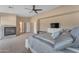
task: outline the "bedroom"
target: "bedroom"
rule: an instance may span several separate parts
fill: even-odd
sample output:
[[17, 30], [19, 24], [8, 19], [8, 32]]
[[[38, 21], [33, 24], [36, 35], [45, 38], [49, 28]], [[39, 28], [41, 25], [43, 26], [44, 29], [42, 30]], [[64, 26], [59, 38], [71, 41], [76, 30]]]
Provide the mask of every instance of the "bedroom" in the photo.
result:
[[[62, 52], [62, 53], [65, 52], [66, 53], [67, 52], [67, 53], [73, 52], [74, 53], [74, 52], [79, 52], [79, 51], [77, 47], [78, 47], [78, 42], [77, 43], [75, 38], [74, 39], [71, 37], [68, 38], [68, 37], [65, 37], [66, 39], [69, 39], [69, 41], [63, 43], [67, 45], [67, 47], [64, 46], [63, 44], [59, 44], [59, 41], [60, 41], [60, 43], [62, 42], [62, 40], [59, 40], [60, 37], [57, 36], [61, 33], [67, 31], [69, 32], [69, 34], [68, 33], [66, 33], [67, 36], [70, 34], [72, 34], [73, 36], [77, 35], [78, 36], [78, 31], [79, 29], [78, 28], [79, 27], [79, 22], [78, 21], [79, 21], [79, 16], [78, 15], [79, 15], [79, 5], [77, 5], [75, 6], [75, 5], [5, 5], [3, 6], [3, 5], [0, 5], [0, 11], [1, 13], [0, 13], [0, 26], [1, 26], [1, 29], [0, 30], [1, 32], [0, 32], [0, 38], [1, 40], [0, 40], [1, 43], [0, 43], [0, 51], [2, 53], [4, 52], [4, 53], [26, 53], [26, 52], [33, 52], [33, 51], [38, 53], [39, 52], [39, 53], [46, 53], [47, 52], [49, 53], [49, 52], [56, 52], [57, 53], [56, 51], [51, 51], [53, 48], [50, 46], [53, 45], [52, 43], [56, 43], [56, 42], [54, 42], [49, 40], [51, 38], [52, 40], [55, 39], [56, 37], [58, 37], [58, 43], [57, 43], [58, 45], [56, 46], [56, 49], [60, 49], [60, 50], [58, 50], [58, 52]], [[39, 40], [37, 41], [36, 40], [33, 40], [33, 41], [36, 41], [36, 42], [33, 42], [35, 45], [34, 45], [35, 49], [32, 51], [28, 48], [31, 47], [31, 45], [29, 46], [28, 44], [30, 43], [28, 42], [29, 39], [32, 41], [31, 38], [33, 39], [35, 39], [36, 36], [38, 35], [39, 37], [36, 38], [42, 37], [41, 39], [43, 39], [44, 38], [44, 40], [43, 40], [44, 43], [41, 42]], [[77, 44], [73, 43], [73, 46], [75, 45], [75, 47], [74, 48], [69, 47], [70, 45], [72, 45], [73, 40], [75, 40], [76, 43]], [[65, 51], [62, 50], [62, 51], [60, 51], [62, 49], [66, 48], [66, 50]], [[41, 45], [41, 44], [44, 44], [44, 46], [46, 45], [46, 47], [44, 48], [43, 45]], [[16, 27], [16, 30], [15, 29], [13, 29], [13, 27]], [[30, 36], [33, 36], [33, 35], [35, 36], [34, 38]], [[46, 48], [46, 47], [52, 48], [51, 49]], [[39, 44], [40, 44], [41, 46], [38, 47]], [[51, 44], [48, 45], [48, 43], [51, 43]], [[4, 28], [8, 28], [8, 30]], [[75, 32], [75, 34], [72, 34], [73, 33]], [[3, 27], [5, 30], [3, 30]], [[42, 36], [39, 36], [41, 34]], [[48, 42], [47, 44], [45, 42]], [[39, 48], [36, 50], [36, 48]], [[57, 24], [56, 26], [55, 24]], [[76, 28], [75, 30], [74, 28]], [[13, 34], [15, 34], [14, 36]], [[43, 38], [42, 36], [44, 36]], [[76, 37], [77, 39], [79, 39]], [[45, 39], [47, 39], [46, 41]], [[37, 44], [37, 46], [35, 46]], [[8, 35], [8, 36], [5, 36]], [[21, 12], [19, 13], [19, 12]], [[56, 27], [58, 27], [56, 28]], [[38, 34], [36, 35], [36, 34]], [[6, 39], [8, 39], [6, 40]], [[39, 42], [37, 43], [37, 42]], [[38, 44], [38, 43], [40, 43]], [[4, 45], [2, 46], [2, 45]], [[41, 49], [39, 50], [39, 49]], [[42, 49], [44, 49], [42, 50]], [[67, 51], [65, 52], [65, 51]], [[26, 12], [27, 11], [27, 12]], [[51, 25], [52, 24], [52, 25]], [[56, 34], [55, 34], [56, 33]], [[68, 35], [67, 34], [68, 34]], [[9, 35], [10, 35], [10, 36]], [[64, 36], [63, 36], [64, 37]], [[45, 37], [45, 38], [44, 37]], [[78, 41], [78, 40], [77, 40]], [[36, 43], [36, 44], [35, 43]], [[44, 43], [45, 43], [45, 44]], [[42, 47], [42, 48], [41, 47]], [[68, 47], [68, 48], [67, 47]], [[29, 50], [30, 50], [30, 51]], [[34, 51], [35, 50], [35, 51]]]

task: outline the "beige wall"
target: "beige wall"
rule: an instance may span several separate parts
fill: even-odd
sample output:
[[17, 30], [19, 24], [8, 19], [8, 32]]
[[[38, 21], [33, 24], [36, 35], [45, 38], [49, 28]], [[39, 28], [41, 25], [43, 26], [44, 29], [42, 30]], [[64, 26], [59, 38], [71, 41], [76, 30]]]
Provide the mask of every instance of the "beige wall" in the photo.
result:
[[30, 33], [30, 18], [28, 17], [24, 17], [25, 26], [25, 30], [23, 31], [28, 32], [28, 29]]
[[[27, 28], [26, 27], [27, 22], [31, 21], [29, 19], [29, 18], [18, 16], [17, 15], [16, 26], [17, 27], [16, 34], [19, 35], [25, 33]], [[19, 31], [21, 31], [20, 26], [20, 22], [22, 22], [22, 32]]]
[[[16, 34], [19, 35], [23, 33], [24, 33], [24, 26], [25, 22], [24, 24], [24, 18], [22, 17], [17, 17], [16, 24]], [[22, 26], [20, 29], [20, 22], [22, 22], [21, 26]], [[21, 30], [22, 28], [22, 32]]]
[[[50, 25], [50, 23], [57, 22], [59, 22], [60, 23], [62, 28], [71, 28], [77, 26], [79, 26], [79, 6], [75, 6], [71, 5], [73, 6], [60, 6], [60, 7], [50, 11], [48, 11], [44, 13], [42, 13], [36, 16], [33, 16], [31, 19], [31, 23], [36, 23], [37, 26], [33, 26], [32, 29], [37, 29], [36, 32], [38, 29], [38, 23], [37, 22], [39, 18], [40, 20], [40, 30], [45, 31], [47, 31], [47, 27], [48, 29]], [[33, 30], [32, 30], [33, 32], [35, 31]], [[35, 27], [37, 28], [34, 28]]]
[[4, 16], [0, 16], [0, 26], [5, 25], [9, 25], [16, 26], [16, 15], [2, 15]]

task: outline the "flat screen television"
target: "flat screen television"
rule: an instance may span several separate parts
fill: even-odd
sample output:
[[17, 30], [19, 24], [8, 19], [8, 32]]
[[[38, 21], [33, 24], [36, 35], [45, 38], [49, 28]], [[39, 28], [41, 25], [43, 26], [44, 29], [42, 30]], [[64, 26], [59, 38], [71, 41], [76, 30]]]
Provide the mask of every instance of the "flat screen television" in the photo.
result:
[[50, 26], [52, 28], [60, 28], [60, 24], [58, 23], [51, 23]]

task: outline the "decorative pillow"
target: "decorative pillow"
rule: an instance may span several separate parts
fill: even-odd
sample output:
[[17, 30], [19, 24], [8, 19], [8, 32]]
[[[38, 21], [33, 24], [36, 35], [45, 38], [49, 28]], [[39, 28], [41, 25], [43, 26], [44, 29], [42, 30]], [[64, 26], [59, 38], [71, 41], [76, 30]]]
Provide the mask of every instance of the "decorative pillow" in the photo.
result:
[[52, 39], [56, 39], [60, 34], [60, 32], [54, 32], [54, 34], [53, 32], [51, 36], [54, 38]]
[[79, 48], [79, 27], [76, 27], [72, 29], [71, 34], [74, 39], [74, 41], [72, 47], [77, 48]]
[[52, 35], [53, 39], [56, 39], [63, 31], [63, 29], [61, 28], [48, 28], [48, 32], [52, 34], [51, 37]]
[[55, 44], [55, 48], [56, 50], [60, 50], [66, 48], [70, 46], [72, 46], [73, 38], [72, 38], [70, 33], [65, 30], [66, 31], [62, 31], [64, 32], [57, 38], [55, 42], [57, 42]]
[[76, 27], [72, 29], [71, 34], [74, 38], [77, 38], [79, 35], [79, 27]]

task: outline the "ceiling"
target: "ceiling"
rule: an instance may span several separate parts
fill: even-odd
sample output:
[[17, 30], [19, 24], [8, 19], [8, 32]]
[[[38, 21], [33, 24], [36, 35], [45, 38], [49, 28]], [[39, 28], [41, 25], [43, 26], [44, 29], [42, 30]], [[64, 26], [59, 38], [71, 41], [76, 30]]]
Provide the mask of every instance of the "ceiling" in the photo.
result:
[[[32, 9], [32, 5], [0, 5], [0, 15], [7, 14], [7, 13], [10, 14], [15, 14], [19, 16], [24, 16], [28, 17], [32, 16], [37, 15], [37, 14], [33, 12], [32, 13], [28, 13], [32, 10], [24, 9], [27, 8]], [[44, 9], [41, 11], [38, 12], [40, 13], [44, 13], [42, 12], [48, 11], [55, 8], [60, 7], [57, 5], [36, 5], [36, 8], [39, 9]]]

